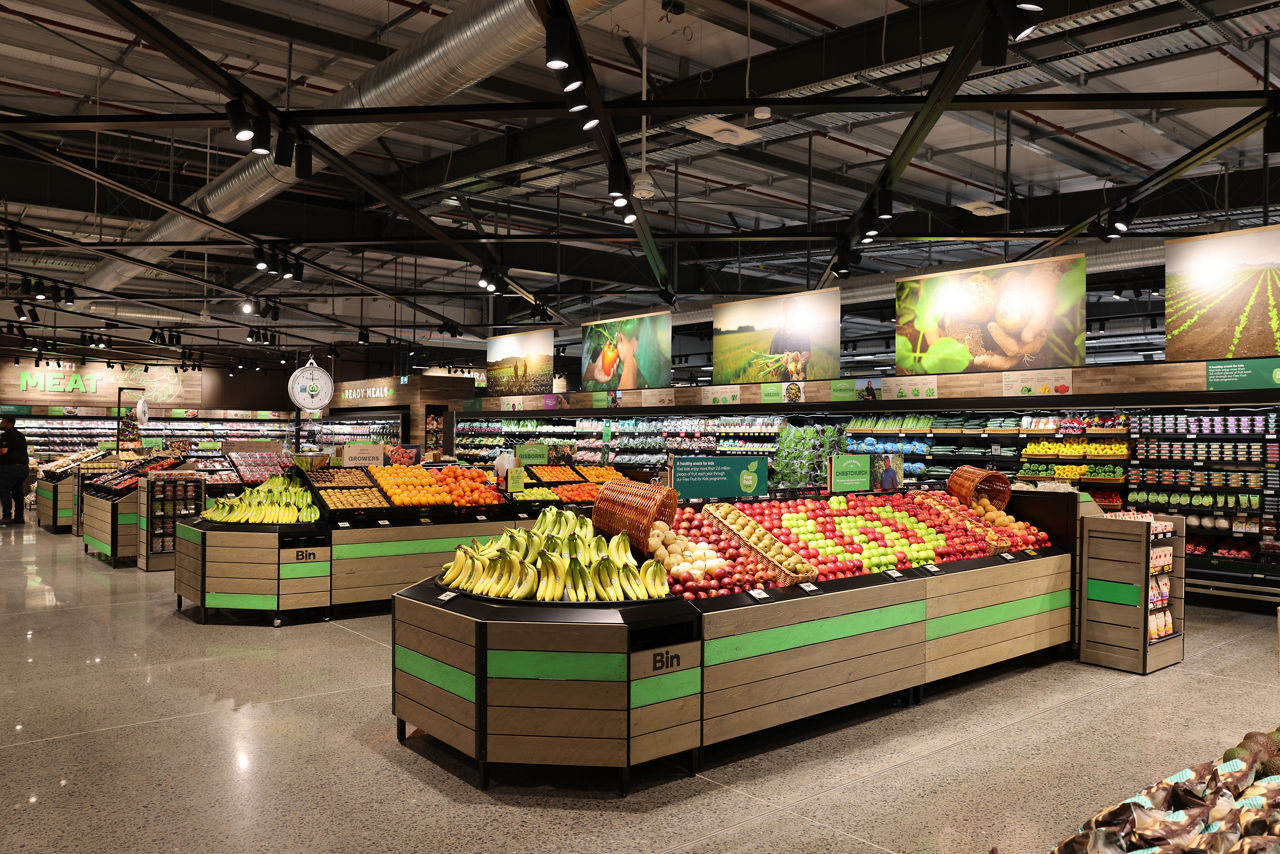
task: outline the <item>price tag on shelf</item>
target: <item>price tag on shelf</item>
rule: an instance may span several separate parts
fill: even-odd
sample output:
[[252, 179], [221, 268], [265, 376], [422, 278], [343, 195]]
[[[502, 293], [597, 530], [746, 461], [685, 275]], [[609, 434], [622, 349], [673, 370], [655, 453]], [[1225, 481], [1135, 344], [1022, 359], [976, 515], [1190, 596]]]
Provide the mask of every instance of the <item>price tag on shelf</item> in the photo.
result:
[[387, 520], [378, 520], [378, 524], [381, 526], [390, 526], [391, 523]]
[[1201, 491], [1201, 487], [1197, 486], [1192, 486], [1188, 489], [1193, 492], [1197, 492]]
[[1012, 554], [1008, 553], [1003, 553], [999, 555], [1002, 559], [1008, 562], [1013, 562], [1016, 560], [1016, 556]]
[[350, 523], [343, 521], [338, 522], [338, 527], [343, 529], [350, 528]]
[[892, 569], [885, 572], [885, 575], [896, 581], [896, 580], [900, 580], [904, 577], [901, 572], [895, 569]]
[[1192, 433], [1188, 433], [1187, 436], [1188, 439], [1196, 439], [1198, 438], [1197, 434]]
[[933, 564], [928, 564], [921, 567], [932, 574], [941, 574], [942, 570], [937, 566]]
[[797, 585], [806, 595], [816, 595], [822, 592], [816, 585], [810, 582], [803, 582]]
[[1197, 460], [1193, 462], [1193, 466], [1199, 467], [1203, 467], [1205, 463], [1204, 462], [1204, 461]]
[[455, 591], [449, 591], [444, 593], [437, 597], [438, 601], [447, 602], [454, 598], [458, 595]]
[[762, 589], [754, 589], [747, 591], [752, 598], [758, 601], [763, 601], [770, 598], [766, 591]]

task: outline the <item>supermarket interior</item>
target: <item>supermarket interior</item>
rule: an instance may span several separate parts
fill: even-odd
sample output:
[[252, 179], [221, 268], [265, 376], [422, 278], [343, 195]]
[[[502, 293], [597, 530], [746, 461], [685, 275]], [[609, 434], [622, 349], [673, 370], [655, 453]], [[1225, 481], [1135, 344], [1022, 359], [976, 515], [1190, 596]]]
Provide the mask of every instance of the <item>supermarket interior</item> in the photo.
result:
[[798, 852], [802, 854], [1280, 854], [1280, 224], [1272, 224], [1270, 157], [1280, 153], [1280, 72], [1269, 46], [1280, 12], [1264, 0], [858, 0], [462, 0], [290, 3], [285, 0], [20, 0], [0, 7], [0, 268], [7, 314], [0, 327], [0, 851], [121, 851]]

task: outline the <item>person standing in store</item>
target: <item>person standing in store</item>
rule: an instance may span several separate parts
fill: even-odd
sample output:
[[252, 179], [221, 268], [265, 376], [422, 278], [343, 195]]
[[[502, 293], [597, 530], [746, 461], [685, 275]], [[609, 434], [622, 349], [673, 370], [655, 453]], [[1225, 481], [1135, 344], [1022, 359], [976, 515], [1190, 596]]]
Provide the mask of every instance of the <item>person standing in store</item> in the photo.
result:
[[899, 481], [892, 460], [890, 456], [883, 456], [883, 469], [880, 480], [880, 487], [882, 491], [891, 491], [899, 487]]
[[0, 524], [24, 524], [24, 487], [29, 471], [29, 463], [26, 437], [16, 427], [13, 417], [0, 418], [0, 515]]

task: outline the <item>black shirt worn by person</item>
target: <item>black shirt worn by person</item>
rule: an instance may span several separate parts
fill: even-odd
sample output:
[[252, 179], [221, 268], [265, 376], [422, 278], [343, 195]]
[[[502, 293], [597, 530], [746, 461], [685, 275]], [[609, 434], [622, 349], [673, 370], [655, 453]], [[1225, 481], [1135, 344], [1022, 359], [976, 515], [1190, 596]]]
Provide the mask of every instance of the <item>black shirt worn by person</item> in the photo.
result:
[[20, 465], [26, 468], [29, 464], [28, 459], [27, 441], [24, 435], [14, 427], [0, 432], [0, 448], [7, 449], [0, 457], [0, 465]]

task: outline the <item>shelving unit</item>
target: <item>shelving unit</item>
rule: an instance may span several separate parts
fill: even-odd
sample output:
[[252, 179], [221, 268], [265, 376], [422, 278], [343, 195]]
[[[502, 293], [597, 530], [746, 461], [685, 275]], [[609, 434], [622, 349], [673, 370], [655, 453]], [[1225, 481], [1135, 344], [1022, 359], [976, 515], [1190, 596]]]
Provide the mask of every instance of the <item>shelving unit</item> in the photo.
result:
[[[1168, 523], [1172, 529], [1168, 534], [1155, 534], [1151, 522], [1092, 515], [1082, 520], [1082, 575], [1083, 579], [1081, 661], [1145, 675], [1183, 661], [1185, 574], [1185, 520], [1178, 515], [1153, 515], [1155, 522]], [[1167, 573], [1169, 577], [1168, 606], [1154, 607], [1149, 594], [1149, 582]], [[1163, 607], [1172, 619], [1173, 633], [1157, 639], [1150, 637], [1151, 622]], [[1153, 548], [1171, 547], [1172, 559], [1166, 570], [1153, 563]]]
[[[290, 423], [282, 420], [238, 420], [228, 419], [208, 420], [181, 418], [153, 418], [148, 424], [139, 426], [143, 440], [156, 440], [162, 447], [173, 441], [187, 441], [194, 448], [201, 442], [217, 442], [256, 439], [284, 440], [291, 429]], [[117, 422], [114, 418], [58, 417], [54, 418], [19, 418], [16, 425], [27, 437], [33, 453], [39, 458], [59, 456], [115, 442]]]
[[155, 472], [140, 480], [138, 488], [138, 567], [146, 571], [174, 570], [176, 561], [177, 526], [196, 517], [203, 511], [205, 504], [204, 475], [198, 472], [177, 471], [173, 472]]

